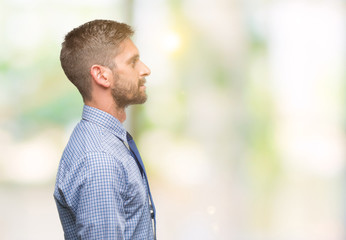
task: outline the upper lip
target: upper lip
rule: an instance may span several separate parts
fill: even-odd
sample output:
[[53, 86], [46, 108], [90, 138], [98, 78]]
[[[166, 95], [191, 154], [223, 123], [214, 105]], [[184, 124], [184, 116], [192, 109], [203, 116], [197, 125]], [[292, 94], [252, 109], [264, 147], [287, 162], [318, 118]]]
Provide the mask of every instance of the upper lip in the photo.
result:
[[146, 82], [146, 79], [141, 79], [139, 84], [140, 86], [144, 86]]

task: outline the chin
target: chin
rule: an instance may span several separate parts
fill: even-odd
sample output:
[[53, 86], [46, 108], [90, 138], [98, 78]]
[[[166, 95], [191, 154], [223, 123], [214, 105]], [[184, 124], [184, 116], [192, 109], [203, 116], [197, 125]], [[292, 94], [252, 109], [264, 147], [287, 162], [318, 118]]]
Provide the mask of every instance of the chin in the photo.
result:
[[141, 104], [145, 103], [147, 100], [147, 95], [145, 94], [141, 95], [138, 95], [134, 98], [131, 100], [130, 100], [128, 105], [132, 105]]

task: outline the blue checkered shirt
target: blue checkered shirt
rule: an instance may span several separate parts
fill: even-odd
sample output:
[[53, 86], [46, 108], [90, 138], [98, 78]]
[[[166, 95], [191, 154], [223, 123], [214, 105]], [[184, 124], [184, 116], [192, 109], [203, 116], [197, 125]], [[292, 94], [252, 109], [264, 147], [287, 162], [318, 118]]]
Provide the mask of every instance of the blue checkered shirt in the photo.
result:
[[61, 158], [56, 180], [54, 195], [64, 233], [65, 239], [81, 239], [104, 240], [108, 239], [149, 240], [154, 239], [153, 228], [149, 207], [148, 186], [126, 144], [126, 131], [120, 122], [113, 116], [100, 110], [84, 105], [82, 119], [75, 128]]

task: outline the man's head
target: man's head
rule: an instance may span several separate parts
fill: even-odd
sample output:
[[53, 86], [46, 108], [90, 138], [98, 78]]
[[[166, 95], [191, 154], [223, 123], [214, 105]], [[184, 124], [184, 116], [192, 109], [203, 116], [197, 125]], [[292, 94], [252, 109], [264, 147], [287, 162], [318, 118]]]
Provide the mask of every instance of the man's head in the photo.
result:
[[[145, 76], [149, 75], [150, 71], [139, 59], [139, 54], [137, 49], [130, 39], [133, 34], [131, 27], [126, 24], [108, 20], [96, 20], [86, 23], [74, 29], [66, 35], [65, 40], [62, 45], [60, 57], [62, 67], [66, 75], [69, 79], [77, 88], [85, 101], [92, 101], [92, 81], [96, 79], [96, 84], [105, 69], [112, 72], [113, 76], [110, 88], [113, 97], [116, 102], [124, 107], [130, 104], [141, 103], [145, 102], [146, 96], [144, 90], [140, 93], [139, 88], [145, 83]], [[137, 71], [134, 64], [137, 64]], [[133, 67], [132, 73], [131, 66]]]

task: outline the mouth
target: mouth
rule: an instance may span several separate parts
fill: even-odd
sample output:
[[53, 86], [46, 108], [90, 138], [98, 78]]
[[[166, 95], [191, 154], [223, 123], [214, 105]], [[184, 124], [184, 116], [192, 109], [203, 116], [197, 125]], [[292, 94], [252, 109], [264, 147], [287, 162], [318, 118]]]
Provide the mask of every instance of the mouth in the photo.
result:
[[146, 79], [141, 79], [139, 82], [139, 88], [146, 88], [145, 83], [146, 83]]

